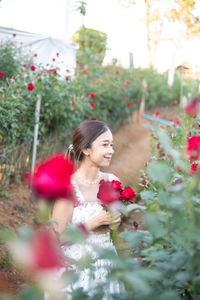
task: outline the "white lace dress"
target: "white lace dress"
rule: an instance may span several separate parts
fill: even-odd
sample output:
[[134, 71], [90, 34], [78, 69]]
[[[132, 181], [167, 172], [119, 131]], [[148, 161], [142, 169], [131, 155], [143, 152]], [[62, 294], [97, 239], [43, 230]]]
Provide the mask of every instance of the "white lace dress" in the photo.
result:
[[[88, 252], [94, 260], [93, 267], [94, 265], [93, 277], [89, 276], [90, 269], [88, 268], [78, 271], [75, 265], [71, 266], [72, 270], [79, 273], [79, 280], [73, 285], [72, 289], [82, 288], [92, 296], [95, 289], [99, 282], [104, 284], [104, 295], [103, 300], [113, 299], [111, 294], [120, 294], [124, 293], [125, 289], [123, 284], [115, 281], [108, 281], [107, 277], [108, 273], [107, 269], [112, 266], [112, 262], [108, 259], [98, 259], [98, 255], [93, 248], [92, 245], [96, 245], [103, 248], [112, 249], [116, 254], [116, 249], [113, 243], [110, 239], [110, 235], [109, 232], [102, 234], [98, 234], [91, 232], [85, 244], [74, 244], [70, 246], [62, 246], [62, 250], [66, 256], [78, 261]], [[86, 202], [76, 182], [73, 179], [72, 182], [78, 202], [78, 206], [74, 207], [72, 219], [72, 224], [78, 224], [83, 223], [83, 224], [92, 218], [98, 215], [103, 209], [102, 205], [98, 201], [92, 202]], [[117, 180], [119, 179], [112, 174], [108, 174], [108, 181]], [[67, 296], [67, 300], [72, 298], [67, 295], [70, 290], [71, 292], [71, 287], [67, 286], [65, 290]]]

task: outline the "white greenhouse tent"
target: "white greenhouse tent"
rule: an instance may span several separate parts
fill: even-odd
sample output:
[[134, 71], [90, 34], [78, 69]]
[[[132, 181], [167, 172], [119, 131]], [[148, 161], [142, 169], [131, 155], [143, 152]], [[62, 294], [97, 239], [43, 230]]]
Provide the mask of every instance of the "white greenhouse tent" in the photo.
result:
[[[58, 67], [60, 70], [59, 74], [62, 76], [70, 75], [73, 76], [75, 71], [76, 61], [76, 55], [77, 45], [61, 40], [51, 37], [39, 34], [32, 33], [18, 30], [12, 28], [0, 27], [0, 42], [4, 40], [12, 39], [21, 47], [30, 51], [32, 55], [37, 54], [37, 57], [35, 57], [35, 61], [42, 64], [45, 68], [48, 64], [49, 67]], [[71, 72], [66, 73], [66, 70], [68, 70]]]
[[[77, 45], [69, 43], [63, 40], [56, 39], [48, 36], [18, 30], [4, 27], [0, 27], [0, 42], [10, 39], [14, 39], [17, 44], [23, 48], [29, 50], [31, 55], [38, 54], [35, 58], [36, 62], [40, 64], [40, 63], [45, 67], [49, 68], [58, 67], [59, 69], [59, 73], [62, 77], [69, 76], [73, 76], [75, 72], [76, 60], [76, 55]], [[35, 115], [34, 141], [33, 144], [32, 169], [33, 172], [35, 164], [36, 159], [38, 139], [39, 120], [40, 112], [41, 101], [41, 97], [42, 96], [38, 95], [38, 99], [36, 104]]]

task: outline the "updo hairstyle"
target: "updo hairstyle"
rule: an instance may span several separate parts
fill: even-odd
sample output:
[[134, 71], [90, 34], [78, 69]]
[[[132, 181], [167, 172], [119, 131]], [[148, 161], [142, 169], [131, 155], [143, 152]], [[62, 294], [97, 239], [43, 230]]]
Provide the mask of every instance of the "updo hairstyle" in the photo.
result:
[[94, 140], [103, 133], [107, 131], [108, 130], [110, 130], [108, 126], [103, 122], [95, 120], [88, 120], [80, 123], [78, 127], [75, 129], [73, 134], [72, 143], [68, 148], [66, 153], [67, 157], [69, 157], [71, 161], [75, 161], [79, 163], [83, 160], [84, 156], [83, 150], [87, 148], [91, 148], [91, 146]]

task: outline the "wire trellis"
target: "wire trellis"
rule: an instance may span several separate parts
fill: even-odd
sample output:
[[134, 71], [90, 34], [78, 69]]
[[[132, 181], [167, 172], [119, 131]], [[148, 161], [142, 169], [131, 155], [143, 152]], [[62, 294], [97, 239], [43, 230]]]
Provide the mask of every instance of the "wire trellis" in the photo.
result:
[[[23, 178], [24, 173], [27, 171], [31, 171], [32, 153], [33, 141], [29, 141], [29, 142], [18, 145], [5, 147], [0, 150], [0, 186], [4, 187], [7, 186], [12, 182], [19, 183]], [[50, 136], [38, 144], [37, 159], [41, 159], [51, 154], [52, 153], [60, 151], [64, 151], [64, 145], [66, 142], [65, 140], [63, 144], [63, 140], [57, 136]]]

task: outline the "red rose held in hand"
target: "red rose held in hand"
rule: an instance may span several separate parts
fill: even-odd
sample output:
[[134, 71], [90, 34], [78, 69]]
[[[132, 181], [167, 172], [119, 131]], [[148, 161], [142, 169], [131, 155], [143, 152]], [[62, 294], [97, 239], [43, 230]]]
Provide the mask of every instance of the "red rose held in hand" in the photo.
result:
[[31, 183], [34, 194], [38, 197], [45, 198], [45, 199], [54, 200], [58, 198], [63, 198], [68, 199], [71, 195], [71, 176], [73, 173], [73, 164], [62, 154], [56, 154], [41, 162], [36, 165], [34, 172], [32, 175], [27, 176], [27, 180]]
[[97, 196], [100, 200], [101, 200], [102, 204], [110, 204], [112, 203], [120, 200], [119, 198], [120, 194], [119, 193], [113, 186], [112, 182], [108, 181], [101, 180], [100, 183], [99, 190]]
[[113, 188], [121, 192], [122, 191], [121, 182], [117, 180], [112, 180], [112, 184]]
[[127, 186], [127, 188], [126, 186], [122, 192], [121, 191], [121, 196], [123, 200], [130, 200], [136, 197], [136, 195], [134, 191], [131, 187]]

